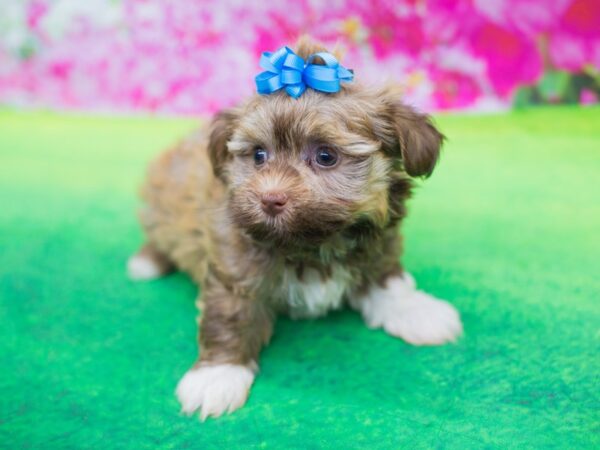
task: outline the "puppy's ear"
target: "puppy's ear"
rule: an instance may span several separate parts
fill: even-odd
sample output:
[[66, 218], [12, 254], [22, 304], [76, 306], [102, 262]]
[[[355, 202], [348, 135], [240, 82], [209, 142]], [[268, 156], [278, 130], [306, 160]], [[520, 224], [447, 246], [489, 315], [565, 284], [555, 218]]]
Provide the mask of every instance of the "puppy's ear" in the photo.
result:
[[380, 95], [380, 105], [384, 108], [379, 117], [380, 123], [375, 123], [383, 138], [384, 149], [396, 158], [400, 156], [405, 172], [414, 177], [422, 176], [427, 177], [431, 175], [439, 157], [440, 151], [445, 137], [434, 125], [430, 116], [416, 111], [413, 107], [403, 104], [399, 92], [393, 89], [385, 89]]
[[237, 114], [232, 110], [225, 110], [218, 113], [214, 118], [210, 127], [210, 134], [208, 146], [208, 151], [214, 174], [218, 177], [222, 177], [225, 164], [231, 157], [227, 147], [227, 142], [231, 139], [237, 118]]

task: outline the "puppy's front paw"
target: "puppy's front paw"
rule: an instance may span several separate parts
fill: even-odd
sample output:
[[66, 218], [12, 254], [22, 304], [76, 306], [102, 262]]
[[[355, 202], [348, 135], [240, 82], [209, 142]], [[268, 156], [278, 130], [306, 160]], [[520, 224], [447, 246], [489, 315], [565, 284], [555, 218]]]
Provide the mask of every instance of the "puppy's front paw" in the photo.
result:
[[414, 345], [439, 345], [456, 340], [462, 333], [463, 329], [459, 314], [451, 304], [420, 291], [416, 290], [414, 280], [406, 273], [405, 276], [390, 279], [386, 289], [375, 288], [360, 302], [360, 308], [367, 325], [374, 328], [381, 327], [389, 334], [400, 338]]
[[239, 408], [245, 403], [255, 376], [251, 369], [242, 365], [225, 364], [213, 366], [205, 365], [189, 370], [180, 381], [175, 392], [184, 413], [190, 415], [196, 411], [200, 410], [200, 418], [203, 422], [208, 416], [217, 417], [226, 412], [230, 413]]
[[384, 320], [382, 325], [386, 332], [414, 345], [439, 345], [449, 342], [454, 342], [462, 333], [462, 324], [458, 313], [454, 307], [446, 302], [435, 298], [421, 291], [414, 291], [411, 296], [395, 308], [391, 308], [390, 313]]

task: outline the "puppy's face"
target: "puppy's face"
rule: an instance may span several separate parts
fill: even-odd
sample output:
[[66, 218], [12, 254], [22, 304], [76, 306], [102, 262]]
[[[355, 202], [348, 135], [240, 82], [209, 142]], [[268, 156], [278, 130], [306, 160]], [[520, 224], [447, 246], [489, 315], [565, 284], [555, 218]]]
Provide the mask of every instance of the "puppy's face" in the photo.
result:
[[230, 196], [230, 210], [233, 220], [256, 240], [273, 243], [280, 246], [323, 242], [331, 235], [360, 222], [382, 227], [390, 220], [390, 204], [394, 199], [394, 186], [399, 182], [404, 184], [409, 176], [426, 176], [431, 173], [438, 157], [442, 136], [433, 126], [428, 118], [403, 105], [397, 92], [390, 88], [371, 90], [353, 84], [346, 85], [337, 94], [325, 94], [308, 89], [300, 98], [294, 99], [281, 92], [265, 96], [255, 96], [239, 108], [222, 113], [214, 120], [209, 149], [215, 173], [228, 185]]

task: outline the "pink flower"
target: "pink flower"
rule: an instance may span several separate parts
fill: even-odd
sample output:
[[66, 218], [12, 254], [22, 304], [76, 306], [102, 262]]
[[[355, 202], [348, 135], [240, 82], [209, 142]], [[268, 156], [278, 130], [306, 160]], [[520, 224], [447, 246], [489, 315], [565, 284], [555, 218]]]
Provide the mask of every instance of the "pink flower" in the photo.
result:
[[579, 71], [587, 64], [592, 64], [600, 68], [600, 59], [597, 54], [600, 43], [600, 3], [596, 0], [548, 0], [543, 2], [535, 0], [474, 0], [474, 5], [480, 13], [493, 22], [498, 25], [523, 34], [534, 40], [538, 39], [542, 35], [548, 36], [550, 62], [557, 68], [573, 71]]
[[496, 92], [501, 96], [508, 96], [518, 84], [530, 84], [536, 81], [542, 74], [542, 64], [541, 57], [534, 42], [522, 34], [508, 30], [492, 23], [484, 23], [474, 31], [471, 37], [471, 47], [474, 53], [486, 61], [487, 65], [487, 75]]
[[447, 71], [434, 69], [429, 74], [434, 86], [433, 97], [435, 102], [435, 106], [440, 109], [451, 109], [462, 108], [472, 106], [481, 95], [481, 90], [474, 78], [456, 71]]
[[547, 0], [543, 1], [537, 0], [474, 0], [474, 6], [476, 10], [486, 18], [500, 26], [523, 33], [526, 35], [535, 37], [539, 33], [547, 32], [554, 29], [559, 19], [571, 2], [573, 0]]
[[27, 25], [31, 31], [37, 31], [39, 26], [40, 21], [46, 13], [48, 9], [48, 5], [43, 1], [38, 0], [34, 0], [28, 4], [27, 13]]
[[598, 97], [596, 93], [591, 90], [587, 89], [583, 89], [581, 92], [580, 99], [580, 103], [583, 105], [590, 105], [597, 104], [598, 102]]
[[374, 81], [387, 78], [407, 85], [407, 100], [439, 108], [471, 107], [486, 98], [506, 102], [517, 86], [535, 81], [542, 71], [542, 59], [538, 43], [542, 37], [547, 45], [546, 62], [559, 68], [580, 72], [588, 63], [600, 68], [600, 2], [596, 0], [381, 0], [287, 1], [266, 3], [235, 0], [123, 0], [116, 2], [101, 0], [24, 0], [8, 3], [3, 13], [9, 18], [0, 37], [0, 102], [55, 107], [128, 111], [155, 111], [186, 114], [211, 112], [234, 104], [254, 91], [253, 77], [259, 71], [258, 58], [261, 52], [292, 44], [301, 33], [308, 33], [330, 45], [341, 40], [347, 49], [346, 65], [355, 69], [357, 80]]
[[600, 3], [596, 0], [574, 0], [560, 18], [549, 38], [549, 50], [552, 63], [558, 68], [574, 71], [579, 71], [587, 64], [591, 64], [600, 69]]

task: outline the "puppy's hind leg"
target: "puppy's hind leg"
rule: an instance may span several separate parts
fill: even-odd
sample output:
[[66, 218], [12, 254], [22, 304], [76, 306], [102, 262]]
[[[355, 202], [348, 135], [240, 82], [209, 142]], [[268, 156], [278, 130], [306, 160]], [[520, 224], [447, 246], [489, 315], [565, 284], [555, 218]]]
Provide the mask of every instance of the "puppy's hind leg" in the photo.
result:
[[146, 243], [134, 254], [127, 260], [127, 272], [130, 279], [135, 280], [149, 280], [161, 277], [173, 271], [174, 267], [173, 263], [163, 254], [157, 250], [150, 244]]

